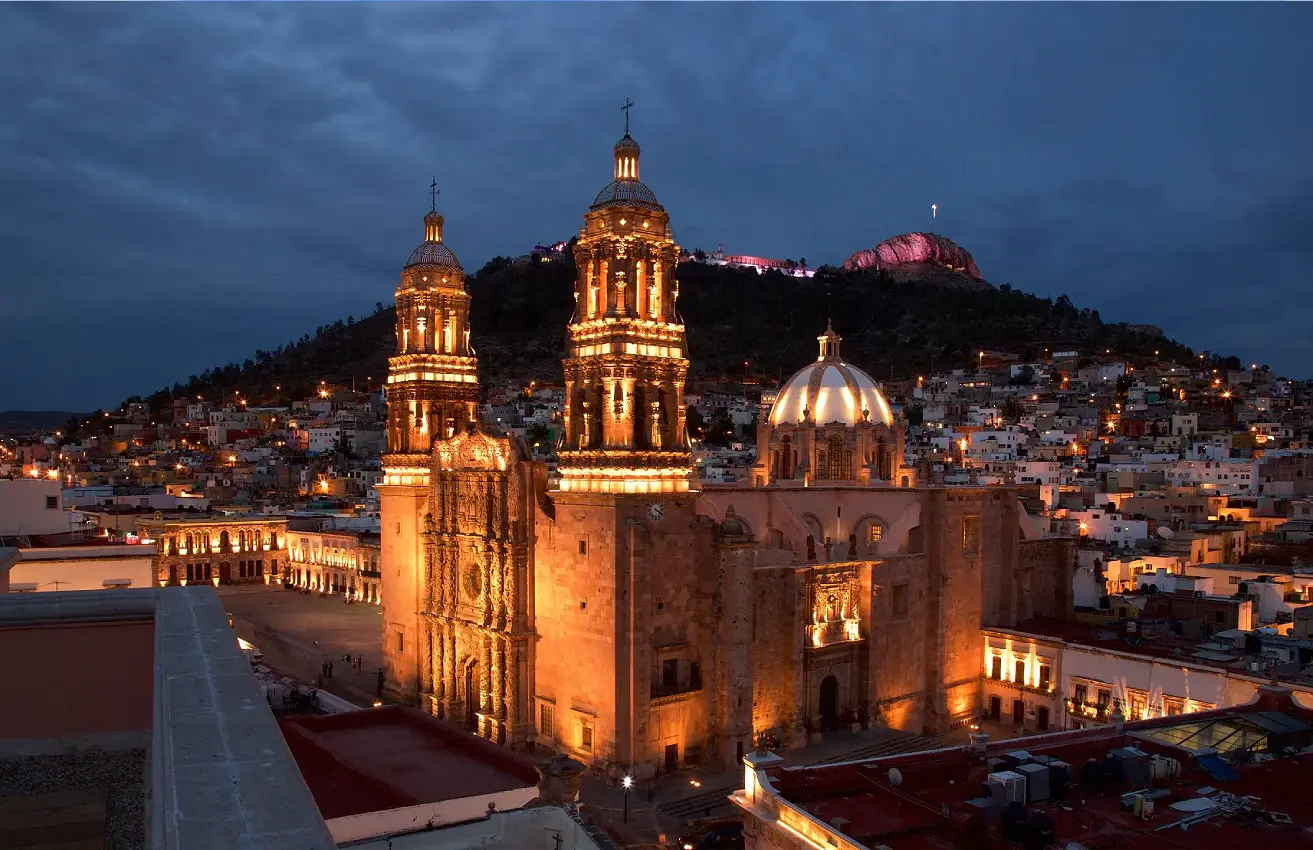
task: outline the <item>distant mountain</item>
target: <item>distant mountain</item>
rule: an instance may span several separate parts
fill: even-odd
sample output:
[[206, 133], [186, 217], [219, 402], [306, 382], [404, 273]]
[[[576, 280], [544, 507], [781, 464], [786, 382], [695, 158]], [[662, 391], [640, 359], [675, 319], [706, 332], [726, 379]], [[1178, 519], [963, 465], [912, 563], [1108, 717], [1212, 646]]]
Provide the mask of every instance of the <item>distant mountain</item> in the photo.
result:
[[[688, 329], [693, 379], [757, 377], [770, 382], [785, 378], [816, 356], [816, 339], [830, 318], [842, 336], [844, 357], [882, 380], [973, 364], [979, 349], [1011, 351], [1027, 359], [1041, 357], [1044, 350], [1077, 349], [1085, 355], [1110, 351], [1142, 361], [1155, 356], [1193, 364], [1195, 355], [1187, 346], [1165, 338], [1151, 326], [1104, 323], [1096, 311], [1078, 308], [1067, 298], [1040, 298], [1003, 285], [963, 286], [943, 277], [944, 269], [917, 279], [913, 267], [897, 269], [820, 267], [812, 279], [688, 261], [679, 267], [680, 310]], [[566, 326], [573, 310], [574, 263], [568, 251], [551, 261], [520, 263], [497, 257], [466, 280], [472, 299], [472, 334], [485, 384], [559, 382]], [[237, 390], [253, 403], [308, 396], [322, 380], [338, 387], [378, 388], [395, 345], [395, 309], [381, 306], [370, 317], [335, 322], [273, 351], [258, 351], [248, 360], [206, 370], [150, 397], [154, 409], [163, 409], [174, 394], [212, 398]]]
[[0, 434], [10, 434], [19, 435], [59, 429], [71, 418], [80, 414], [66, 411], [41, 411], [11, 410], [0, 412]]

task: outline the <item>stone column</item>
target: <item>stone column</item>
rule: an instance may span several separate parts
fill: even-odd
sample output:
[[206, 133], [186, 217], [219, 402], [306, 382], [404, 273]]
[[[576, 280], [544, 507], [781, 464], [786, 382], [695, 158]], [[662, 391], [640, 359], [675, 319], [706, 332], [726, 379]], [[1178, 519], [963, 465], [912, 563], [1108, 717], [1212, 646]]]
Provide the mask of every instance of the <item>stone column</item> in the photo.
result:
[[565, 401], [562, 412], [562, 429], [564, 437], [564, 445], [567, 449], [573, 447], [576, 443], [574, 428], [576, 424], [575, 409], [575, 390], [576, 382], [571, 378], [567, 376], [565, 383]]
[[434, 698], [438, 706], [445, 707], [447, 702], [448, 694], [446, 687], [446, 669], [447, 657], [445, 643], [441, 624], [436, 624], [432, 627], [433, 637], [433, 654], [432, 661]]
[[492, 657], [491, 710], [497, 722], [493, 740], [500, 744], [504, 741], [505, 715], [504, 693], [505, 685], [505, 647], [503, 635], [492, 636]]
[[681, 448], [687, 446], [686, 419], [686, 407], [684, 397], [684, 383], [683, 379], [677, 379], [674, 383], [676, 412], [676, 423], [674, 433], [670, 442], [672, 448]]
[[508, 640], [507, 653], [507, 673], [504, 683], [505, 687], [504, 698], [507, 732], [506, 742], [510, 744], [518, 744], [516, 737], [517, 728], [523, 719], [520, 713], [520, 642], [516, 639], [512, 638]]
[[477, 711], [486, 714], [491, 713], [491, 695], [492, 681], [491, 677], [492, 659], [492, 638], [486, 631], [481, 634], [481, 650], [482, 662], [480, 666], [480, 692], [478, 696]]
[[617, 418], [615, 414], [615, 389], [618, 383], [615, 379], [607, 377], [603, 379], [603, 389], [602, 410], [600, 414], [602, 426], [602, 448], [610, 448], [615, 446], [619, 441], [617, 434]]
[[446, 707], [448, 718], [452, 716], [459, 691], [457, 689], [457, 654], [455, 634], [455, 624], [448, 620], [444, 625], [444, 637], [446, 649], [445, 670], [447, 702]]
[[624, 393], [624, 405], [619, 422], [619, 441], [625, 448], [631, 448], [637, 445], [637, 436], [640, 426], [639, 419], [642, 415], [642, 411], [638, 410], [634, 402], [636, 382], [635, 377], [626, 377], [621, 380], [621, 386]]
[[[434, 641], [434, 626], [431, 620], [421, 615], [420, 621], [422, 638], [419, 669], [420, 679], [419, 685], [421, 694], [434, 694], [434, 677], [433, 660], [435, 656]], [[422, 706], [427, 710], [431, 710], [430, 706]]]

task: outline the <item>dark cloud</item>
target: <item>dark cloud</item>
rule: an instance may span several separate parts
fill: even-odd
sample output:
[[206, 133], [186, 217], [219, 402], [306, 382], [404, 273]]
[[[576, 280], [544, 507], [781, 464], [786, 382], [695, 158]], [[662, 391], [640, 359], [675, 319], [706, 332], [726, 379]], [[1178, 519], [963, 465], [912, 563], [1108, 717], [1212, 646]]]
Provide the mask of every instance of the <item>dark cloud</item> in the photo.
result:
[[832, 263], [899, 231], [936, 228], [972, 251], [989, 278], [1050, 296], [1065, 293], [1108, 318], [1151, 322], [1189, 342], [1307, 375], [1309, 309], [1301, 285], [1312, 264], [1313, 120], [1303, 108], [1313, 89], [1313, 10], [1306, 5], [1008, 4], [211, 4], [9, 4], [0, 6], [0, 278], [3, 282], [0, 407], [101, 406], [296, 337], [315, 326], [390, 299], [397, 268], [418, 238], [430, 174], [438, 174], [451, 245], [468, 267], [576, 231], [587, 203], [606, 180], [623, 97], [635, 98], [634, 131], [644, 146], [644, 176], [670, 210], [682, 243]]

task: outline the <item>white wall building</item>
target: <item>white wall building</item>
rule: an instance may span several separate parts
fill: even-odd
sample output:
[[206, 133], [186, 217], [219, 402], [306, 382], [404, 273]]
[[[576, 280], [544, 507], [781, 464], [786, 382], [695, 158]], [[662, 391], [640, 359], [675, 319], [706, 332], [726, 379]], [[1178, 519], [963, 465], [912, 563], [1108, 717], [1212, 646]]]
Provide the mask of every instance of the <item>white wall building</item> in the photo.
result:
[[154, 546], [130, 544], [19, 549], [19, 561], [12, 566], [9, 575], [11, 592], [97, 590], [113, 587], [150, 588], [155, 587]]
[[1125, 518], [1122, 514], [1099, 508], [1082, 511], [1070, 511], [1067, 518], [1076, 522], [1082, 536], [1109, 543], [1118, 548], [1130, 548], [1138, 541], [1148, 538], [1148, 522], [1144, 520], [1133, 520]]
[[1165, 466], [1168, 486], [1190, 486], [1227, 495], [1246, 495], [1252, 493], [1257, 477], [1256, 462], [1247, 459], [1223, 460], [1180, 460]]
[[25, 478], [0, 479], [0, 537], [52, 534], [74, 530], [76, 521], [81, 517], [64, 511], [61, 481], [44, 478]]

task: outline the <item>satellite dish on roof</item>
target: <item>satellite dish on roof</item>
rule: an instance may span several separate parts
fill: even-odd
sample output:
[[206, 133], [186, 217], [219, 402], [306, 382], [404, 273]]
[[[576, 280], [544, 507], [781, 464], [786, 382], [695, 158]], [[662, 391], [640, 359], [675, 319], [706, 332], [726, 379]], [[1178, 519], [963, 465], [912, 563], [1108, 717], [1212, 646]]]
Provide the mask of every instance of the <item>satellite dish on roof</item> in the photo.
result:
[[896, 766], [889, 769], [887, 776], [890, 785], [896, 787], [900, 785], [903, 779], [901, 771]]
[[1157, 534], [1160, 538], [1168, 540], [1174, 539], [1175, 533], [1169, 528], [1165, 526], [1160, 526], [1157, 530]]

